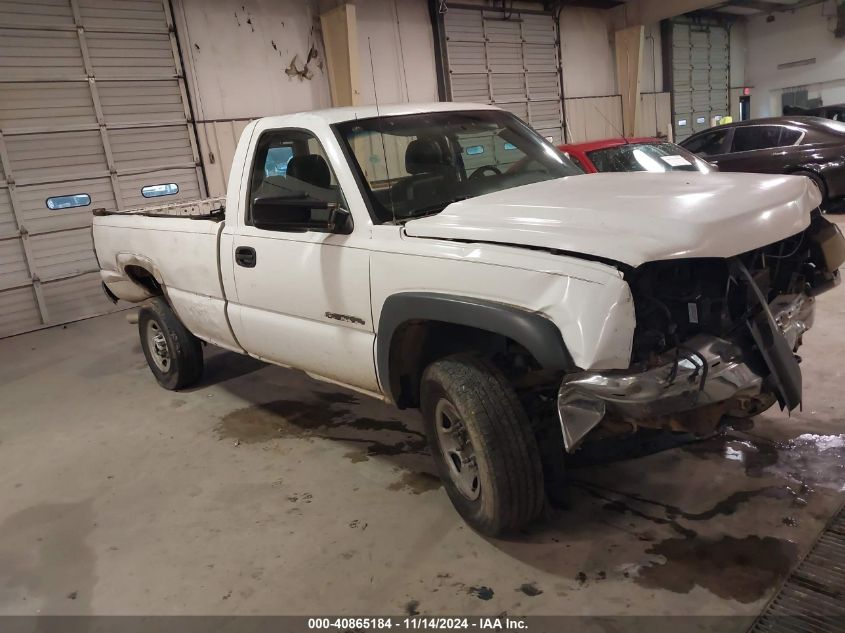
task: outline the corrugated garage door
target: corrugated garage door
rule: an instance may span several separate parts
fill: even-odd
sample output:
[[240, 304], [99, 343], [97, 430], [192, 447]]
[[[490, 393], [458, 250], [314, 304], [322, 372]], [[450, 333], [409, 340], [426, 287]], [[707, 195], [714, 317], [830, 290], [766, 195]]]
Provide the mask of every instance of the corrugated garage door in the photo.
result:
[[729, 31], [724, 25], [675, 21], [672, 25], [672, 100], [675, 141], [682, 140], [694, 133], [713, 126], [719, 117], [727, 116], [730, 110], [729, 89]]
[[0, 285], [0, 337], [105, 312], [113, 308], [101, 292], [91, 237], [91, 211], [95, 208], [111, 209], [202, 195], [197, 150], [189, 116], [178, 51], [167, 0], [0, 0]]
[[512, 112], [528, 123], [540, 133], [558, 143], [562, 142], [564, 127], [560, 85], [559, 54], [554, 17], [550, 14], [488, 9], [450, 8], [444, 15], [448, 84], [451, 101], [491, 103]]

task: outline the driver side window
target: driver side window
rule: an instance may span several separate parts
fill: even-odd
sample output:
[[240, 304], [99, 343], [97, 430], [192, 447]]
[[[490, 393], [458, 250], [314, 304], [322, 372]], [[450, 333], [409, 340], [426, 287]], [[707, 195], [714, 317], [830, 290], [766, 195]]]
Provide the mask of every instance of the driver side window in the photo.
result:
[[250, 178], [249, 197], [247, 203], [246, 224], [267, 230], [280, 231], [328, 230], [333, 210], [345, 204], [338, 183], [319, 141], [310, 133], [303, 130], [288, 129], [264, 132], [258, 142]]

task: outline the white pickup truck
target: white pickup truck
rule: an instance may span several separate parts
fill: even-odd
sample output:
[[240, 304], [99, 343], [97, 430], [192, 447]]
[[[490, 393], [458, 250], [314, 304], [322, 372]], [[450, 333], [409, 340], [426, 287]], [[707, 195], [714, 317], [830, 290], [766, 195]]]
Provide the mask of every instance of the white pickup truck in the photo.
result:
[[814, 295], [837, 284], [845, 247], [841, 232], [818, 212], [819, 192], [806, 177], [711, 173], [642, 173], [585, 175], [549, 143], [509, 113], [487, 105], [439, 104], [345, 108], [259, 119], [245, 128], [234, 158], [226, 198], [109, 213], [94, 211], [94, 241], [106, 291], [112, 298], [145, 303], [139, 315], [140, 340], [152, 372], [163, 387], [174, 390], [198, 381], [203, 368], [202, 341], [341, 384], [399, 406], [421, 408], [431, 449], [451, 500], [469, 525], [489, 535], [515, 529], [537, 518], [547, 498], [556, 499], [565, 456], [584, 443], [649, 427], [711, 433], [725, 416], [752, 416], [777, 402], [790, 410], [801, 403], [801, 373], [794, 353], [812, 322]]

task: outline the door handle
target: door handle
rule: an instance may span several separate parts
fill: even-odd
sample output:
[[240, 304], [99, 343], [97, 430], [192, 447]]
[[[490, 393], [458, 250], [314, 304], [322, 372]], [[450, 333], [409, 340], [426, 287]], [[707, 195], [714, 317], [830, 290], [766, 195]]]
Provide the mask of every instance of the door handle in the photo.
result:
[[252, 268], [256, 266], [257, 258], [255, 249], [251, 247], [241, 246], [236, 248], [235, 253], [235, 260], [237, 264], [243, 267]]

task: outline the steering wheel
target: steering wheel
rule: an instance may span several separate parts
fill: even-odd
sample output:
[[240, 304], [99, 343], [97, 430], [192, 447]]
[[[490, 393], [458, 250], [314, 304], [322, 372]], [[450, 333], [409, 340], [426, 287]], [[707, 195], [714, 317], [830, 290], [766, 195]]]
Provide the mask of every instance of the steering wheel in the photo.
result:
[[[489, 177], [493, 175], [501, 176], [502, 174], [501, 170], [493, 164], [487, 164], [489, 165], [484, 165], [478, 168], [470, 175], [469, 180], [475, 180], [484, 177]], [[489, 175], [484, 172], [493, 172]]]

